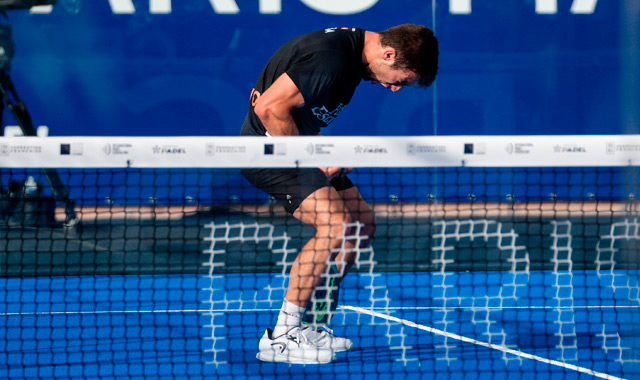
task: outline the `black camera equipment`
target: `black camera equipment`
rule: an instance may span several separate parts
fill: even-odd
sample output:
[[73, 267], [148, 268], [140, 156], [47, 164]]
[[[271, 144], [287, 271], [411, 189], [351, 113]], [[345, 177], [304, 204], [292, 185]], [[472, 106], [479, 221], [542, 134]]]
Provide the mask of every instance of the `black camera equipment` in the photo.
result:
[[[27, 110], [25, 103], [19, 98], [9, 74], [12, 59], [15, 53], [15, 44], [12, 37], [12, 30], [8, 20], [7, 10], [18, 9], [27, 9], [37, 5], [52, 5], [56, 3], [56, 0], [0, 0], [0, 12], [7, 22], [0, 26], [0, 116], [2, 115], [5, 106], [11, 112], [22, 131], [25, 136], [37, 136], [36, 130], [34, 126], [30, 115]], [[69, 197], [69, 192], [55, 169], [46, 169], [41, 169], [52, 191], [54, 198], [63, 204], [65, 208], [66, 218], [65, 225], [70, 227], [76, 225], [78, 221], [74, 209], [74, 203]]]

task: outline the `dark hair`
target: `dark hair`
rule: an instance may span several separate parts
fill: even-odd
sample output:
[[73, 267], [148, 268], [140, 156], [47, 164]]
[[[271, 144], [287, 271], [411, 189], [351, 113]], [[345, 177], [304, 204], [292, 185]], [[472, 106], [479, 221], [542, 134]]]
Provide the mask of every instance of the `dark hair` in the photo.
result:
[[438, 59], [439, 53], [438, 46], [438, 42], [432, 30], [422, 25], [408, 24], [403, 24], [388, 29], [379, 33], [381, 38], [381, 44], [395, 49], [397, 54], [394, 68], [406, 69], [415, 73], [418, 77], [417, 86], [426, 88], [430, 86], [435, 79], [438, 69]]

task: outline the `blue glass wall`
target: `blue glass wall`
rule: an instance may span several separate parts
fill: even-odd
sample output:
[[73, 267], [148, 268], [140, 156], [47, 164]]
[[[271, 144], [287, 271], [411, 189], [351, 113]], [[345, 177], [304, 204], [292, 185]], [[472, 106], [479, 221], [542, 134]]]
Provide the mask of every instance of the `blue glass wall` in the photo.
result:
[[[638, 133], [640, 121], [640, 9], [638, 1], [550, 0], [489, 1], [485, 0], [338, 0], [60, 0], [50, 11], [12, 10], [8, 12], [17, 48], [11, 72], [14, 83], [32, 115], [36, 125], [49, 125], [51, 135], [236, 135], [245, 116], [249, 93], [264, 63], [281, 43], [298, 34], [327, 27], [356, 26], [377, 32], [399, 23], [420, 23], [434, 28], [441, 44], [440, 72], [435, 86], [427, 90], [405, 89], [395, 95], [379, 85], [362, 83], [350, 105], [324, 133], [328, 135], [593, 134]], [[2, 124], [15, 124], [5, 111]]]

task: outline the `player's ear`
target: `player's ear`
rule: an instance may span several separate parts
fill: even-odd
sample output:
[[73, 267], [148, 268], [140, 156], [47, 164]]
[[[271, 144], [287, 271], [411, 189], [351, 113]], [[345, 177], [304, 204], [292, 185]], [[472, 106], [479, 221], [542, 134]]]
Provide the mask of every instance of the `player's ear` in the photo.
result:
[[388, 46], [384, 48], [383, 53], [383, 59], [386, 61], [395, 61], [397, 54], [394, 48]]

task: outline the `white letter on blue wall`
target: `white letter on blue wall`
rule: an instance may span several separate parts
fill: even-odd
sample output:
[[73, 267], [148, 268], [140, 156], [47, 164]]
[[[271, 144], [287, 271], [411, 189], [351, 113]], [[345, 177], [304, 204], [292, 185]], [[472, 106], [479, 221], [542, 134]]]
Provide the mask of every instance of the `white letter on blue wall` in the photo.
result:
[[575, 14], [593, 14], [598, 0], [574, 0], [571, 7], [571, 12]]
[[450, 0], [449, 3], [449, 12], [452, 14], [471, 14], [471, 0]]
[[113, 13], [116, 14], [132, 14], [135, 12], [135, 8], [133, 4], [132, 0], [109, 0], [109, 3]]
[[259, 5], [259, 12], [262, 14], [277, 14], [281, 13], [281, 0], [260, 0]]
[[[597, 0], [573, 0], [571, 8], [571, 13], [578, 14], [590, 14], [594, 13], [597, 2]], [[541, 14], [554, 14], [558, 13], [557, 0], [536, 0], [536, 13]]]
[[239, 13], [239, 9], [235, 1], [236, 0], [209, 0], [215, 12], [221, 14], [235, 14]]
[[378, 0], [301, 0], [303, 4], [319, 12], [328, 14], [341, 15], [353, 14], [362, 12], [370, 8], [378, 2]]
[[171, 6], [171, 0], [150, 0], [149, 7], [149, 9], [150, 13], [155, 14], [170, 14], [172, 9]]

